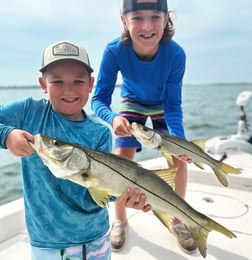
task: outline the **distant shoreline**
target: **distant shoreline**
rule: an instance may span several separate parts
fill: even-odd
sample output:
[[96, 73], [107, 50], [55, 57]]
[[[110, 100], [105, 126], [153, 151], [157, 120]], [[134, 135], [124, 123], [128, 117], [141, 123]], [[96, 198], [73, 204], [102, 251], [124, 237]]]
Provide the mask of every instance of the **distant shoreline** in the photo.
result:
[[233, 86], [237, 85], [242, 86], [252, 86], [252, 82], [220, 82], [218, 83], [201, 83], [203, 84], [198, 83], [194, 84], [188, 83], [184, 83], [184, 86]]
[[[196, 84], [190, 83], [184, 83], [185, 88], [186, 87], [195, 86], [229, 86], [239, 85], [248, 86], [252, 86], [252, 82], [229, 82], [231, 83], [225, 82], [221, 83], [221, 82], [219, 83], [201, 83], [203, 84], [197, 83]], [[31, 85], [25, 86], [22, 85], [18, 86], [0, 86], [0, 90], [13, 89], [36, 89], [41, 87], [38, 85]], [[120, 87], [122, 85], [118, 84], [117, 83], [116, 87]]]
[[38, 86], [32, 85], [28, 86], [0, 86], [0, 90], [3, 89], [31, 89], [40, 88], [40, 86], [36, 85]]

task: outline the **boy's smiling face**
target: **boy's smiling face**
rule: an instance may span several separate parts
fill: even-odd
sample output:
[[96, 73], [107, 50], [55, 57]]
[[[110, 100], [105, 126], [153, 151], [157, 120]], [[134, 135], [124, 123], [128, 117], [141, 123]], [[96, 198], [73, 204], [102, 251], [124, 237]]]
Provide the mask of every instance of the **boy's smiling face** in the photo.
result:
[[165, 27], [168, 21], [169, 15], [164, 13], [164, 12], [152, 10], [141, 10], [139, 11], [130, 12], [125, 15], [121, 16], [122, 21], [126, 29], [130, 34], [135, 52], [140, 56], [149, 55], [151, 58], [155, 55], [159, 47], [159, 43], [163, 35]]
[[89, 95], [92, 90], [94, 82], [94, 78], [90, 76], [85, 67], [78, 62], [70, 60], [61, 60], [49, 65], [44, 76], [39, 78], [40, 85], [45, 93], [47, 93], [52, 105], [54, 110], [69, 119], [75, 121], [84, 119], [84, 116], [82, 110], [88, 101]]

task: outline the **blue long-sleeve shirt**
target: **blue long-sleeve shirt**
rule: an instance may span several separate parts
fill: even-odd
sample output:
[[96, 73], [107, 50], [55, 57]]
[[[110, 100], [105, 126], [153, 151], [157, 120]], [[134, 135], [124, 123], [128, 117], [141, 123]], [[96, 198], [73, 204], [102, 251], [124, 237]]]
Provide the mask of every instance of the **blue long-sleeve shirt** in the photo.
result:
[[92, 101], [92, 109], [98, 116], [110, 124], [117, 113], [111, 110], [110, 105], [117, 78], [118, 72], [120, 72], [122, 76], [121, 96], [143, 105], [163, 105], [166, 123], [170, 134], [184, 137], [182, 103], [182, 82], [185, 69], [185, 65], [186, 59], [184, 51], [177, 43], [172, 40], [167, 43], [160, 43], [159, 49], [156, 55], [152, 61], [143, 61], [139, 59], [134, 51], [132, 44], [123, 44], [121, 38], [117, 38], [106, 46], [103, 56]]
[[[87, 243], [103, 236], [109, 229], [108, 213], [106, 208], [100, 208], [91, 198], [86, 188], [69, 181], [54, 177], [47, 167], [42, 162], [35, 152], [31, 155], [21, 159], [24, 198], [25, 204], [26, 223], [30, 239], [30, 243], [34, 246], [46, 248], [62, 248]], [[107, 152], [111, 152], [112, 144], [112, 139], [110, 131], [107, 127], [87, 116], [86, 119], [79, 121], [72, 121], [67, 119], [53, 110], [50, 102], [44, 99], [40, 100], [35, 100], [31, 98], [12, 102], [0, 106], [0, 148], [6, 148], [5, 141], [8, 134], [13, 128], [22, 129], [29, 132], [34, 135], [40, 133], [62, 140], [81, 145], [96, 150]]]

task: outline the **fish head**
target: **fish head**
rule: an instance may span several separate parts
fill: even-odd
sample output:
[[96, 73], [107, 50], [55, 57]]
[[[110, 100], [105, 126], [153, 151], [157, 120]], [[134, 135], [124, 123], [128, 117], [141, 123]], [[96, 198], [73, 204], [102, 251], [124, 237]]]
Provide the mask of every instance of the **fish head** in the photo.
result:
[[29, 143], [35, 151], [43, 162], [50, 170], [56, 177], [63, 178], [78, 173], [87, 171], [89, 168], [89, 161], [84, 151], [79, 147], [72, 144], [57, 140], [51, 137], [40, 134], [34, 135], [34, 143]]
[[143, 146], [145, 146], [151, 149], [159, 150], [161, 147], [162, 143], [162, 139], [160, 135], [149, 128], [141, 124], [134, 122], [133, 121], [131, 132]]

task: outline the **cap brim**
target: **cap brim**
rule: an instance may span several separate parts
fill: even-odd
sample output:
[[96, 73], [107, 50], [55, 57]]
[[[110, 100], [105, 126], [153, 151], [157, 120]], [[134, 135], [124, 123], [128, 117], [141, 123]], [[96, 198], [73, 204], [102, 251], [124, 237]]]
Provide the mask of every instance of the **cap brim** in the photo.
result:
[[43, 66], [38, 70], [42, 73], [44, 73], [46, 71], [47, 67], [59, 61], [67, 60], [71, 60], [76, 62], [82, 65], [86, 68], [89, 73], [93, 73], [94, 72], [93, 68], [92, 68], [85, 63], [81, 61], [74, 59], [69, 58], [65, 59], [67, 58], [61, 58], [63, 59], [59, 59], [52, 62]]

